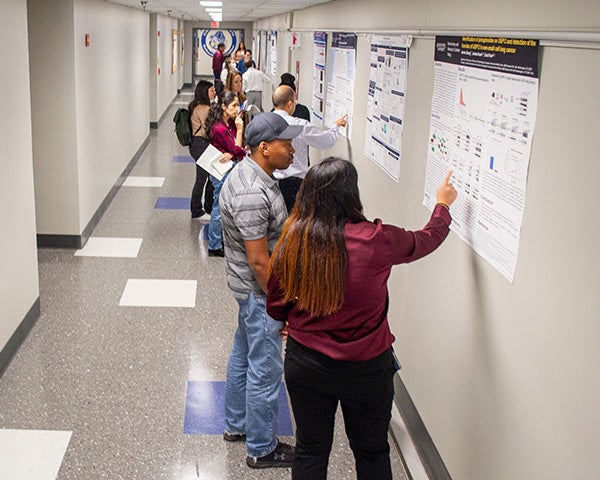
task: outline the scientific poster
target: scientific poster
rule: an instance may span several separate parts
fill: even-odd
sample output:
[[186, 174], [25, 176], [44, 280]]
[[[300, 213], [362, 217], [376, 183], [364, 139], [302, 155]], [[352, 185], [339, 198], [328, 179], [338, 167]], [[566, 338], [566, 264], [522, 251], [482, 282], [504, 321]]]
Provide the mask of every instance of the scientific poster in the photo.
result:
[[270, 31], [268, 37], [269, 48], [268, 53], [268, 65], [267, 74], [276, 77], [277, 75], [277, 31]]
[[436, 37], [433, 92], [425, 185], [424, 205], [431, 210], [435, 206], [437, 188], [449, 169], [453, 171], [453, 183], [458, 192], [458, 198], [451, 208], [453, 219], [451, 229], [510, 281], [514, 280], [526, 192], [526, 186], [532, 139], [536, 116], [539, 81], [538, 66], [538, 41], [529, 39], [466, 37], [445, 37]]
[[408, 52], [412, 37], [408, 36], [390, 36], [372, 35], [371, 40], [370, 68], [365, 145], [365, 155], [372, 160], [391, 176], [394, 180], [399, 181], [406, 88]]
[[314, 40], [314, 55], [313, 86], [312, 107], [313, 117], [312, 122], [318, 126], [322, 126], [323, 122], [325, 91], [325, 71], [326, 55], [327, 33], [323, 32], [314, 32], [313, 36]]
[[339, 129], [341, 134], [351, 139], [353, 105], [355, 76], [356, 34], [335, 32], [332, 35], [332, 43], [327, 64], [327, 90], [324, 125], [329, 128], [336, 120], [344, 115], [348, 114], [348, 129]]

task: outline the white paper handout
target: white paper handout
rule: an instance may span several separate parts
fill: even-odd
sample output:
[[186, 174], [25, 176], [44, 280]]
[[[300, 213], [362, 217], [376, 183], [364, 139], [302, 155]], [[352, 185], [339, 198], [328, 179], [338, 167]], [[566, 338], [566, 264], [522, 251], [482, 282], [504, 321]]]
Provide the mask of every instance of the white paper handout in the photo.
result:
[[220, 162], [220, 160], [224, 154], [211, 144], [209, 144], [203, 153], [196, 162], [198, 166], [199, 166], [219, 180], [232, 168], [234, 164], [232, 160], [225, 162]]

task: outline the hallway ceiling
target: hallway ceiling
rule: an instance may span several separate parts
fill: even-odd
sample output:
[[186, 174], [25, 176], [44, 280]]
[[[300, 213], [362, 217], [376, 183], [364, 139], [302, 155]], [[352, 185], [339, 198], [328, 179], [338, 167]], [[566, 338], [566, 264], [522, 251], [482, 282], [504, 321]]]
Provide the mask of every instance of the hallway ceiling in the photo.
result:
[[[290, 11], [303, 9], [310, 6], [325, 3], [330, 0], [223, 0], [223, 22], [250, 22]], [[199, 0], [147, 0], [145, 11], [164, 15], [168, 15], [186, 20], [211, 21], [210, 17], [203, 6], [199, 5]], [[142, 10], [142, 2], [138, 0], [108, 0], [110, 2]]]

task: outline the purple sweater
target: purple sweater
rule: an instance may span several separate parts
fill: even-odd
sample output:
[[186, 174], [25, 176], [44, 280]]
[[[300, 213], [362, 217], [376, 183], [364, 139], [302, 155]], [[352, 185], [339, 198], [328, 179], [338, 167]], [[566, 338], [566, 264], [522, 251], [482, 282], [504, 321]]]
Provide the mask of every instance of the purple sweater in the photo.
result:
[[417, 260], [434, 251], [448, 235], [451, 218], [447, 208], [437, 204], [427, 225], [421, 230], [413, 232], [391, 225], [385, 225], [378, 219], [373, 222], [348, 223], [344, 230], [348, 260], [346, 276], [346, 289], [344, 302], [340, 310], [326, 317], [312, 317], [307, 312], [297, 309], [293, 303], [283, 303], [278, 278], [271, 276], [268, 283], [267, 312], [275, 320], [289, 322], [288, 333], [296, 342], [336, 360], [353, 361], [366, 361], [374, 358], [389, 348], [395, 339], [390, 330], [387, 317], [389, 299], [387, 285], [392, 266]]
[[246, 154], [246, 150], [243, 148], [235, 145], [236, 134], [237, 130], [234, 119], [229, 119], [227, 124], [223, 121], [216, 123], [212, 128], [209, 135], [211, 144], [222, 152], [225, 153], [229, 153], [233, 155], [233, 160], [236, 161], [242, 160]]

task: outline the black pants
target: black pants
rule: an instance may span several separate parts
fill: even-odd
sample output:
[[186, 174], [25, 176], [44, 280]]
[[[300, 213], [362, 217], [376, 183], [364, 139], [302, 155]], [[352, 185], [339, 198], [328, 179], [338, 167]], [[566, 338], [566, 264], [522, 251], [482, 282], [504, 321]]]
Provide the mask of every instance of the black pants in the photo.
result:
[[295, 203], [295, 200], [303, 179], [298, 177], [289, 177], [278, 181], [280, 189], [284, 198], [288, 213], [291, 211]]
[[[212, 183], [207, 181], [210, 174], [196, 164], [196, 177], [192, 192], [190, 207], [192, 217], [202, 216], [205, 212], [210, 213], [212, 209], [213, 201], [213, 188]], [[196, 160], [200, 157], [208, 145], [208, 141], [201, 137], [193, 137], [189, 150], [192, 157]]]
[[358, 480], [391, 480], [392, 476], [389, 454], [388, 434], [393, 396], [393, 377], [395, 370], [393, 357], [391, 349], [372, 360], [361, 362], [337, 361], [303, 346], [288, 337], [285, 361], [285, 378], [296, 424], [296, 451], [292, 466], [292, 480], [326, 480], [328, 463], [333, 440], [335, 413], [339, 401], [342, 409], [347, 437], [354, 455]]

